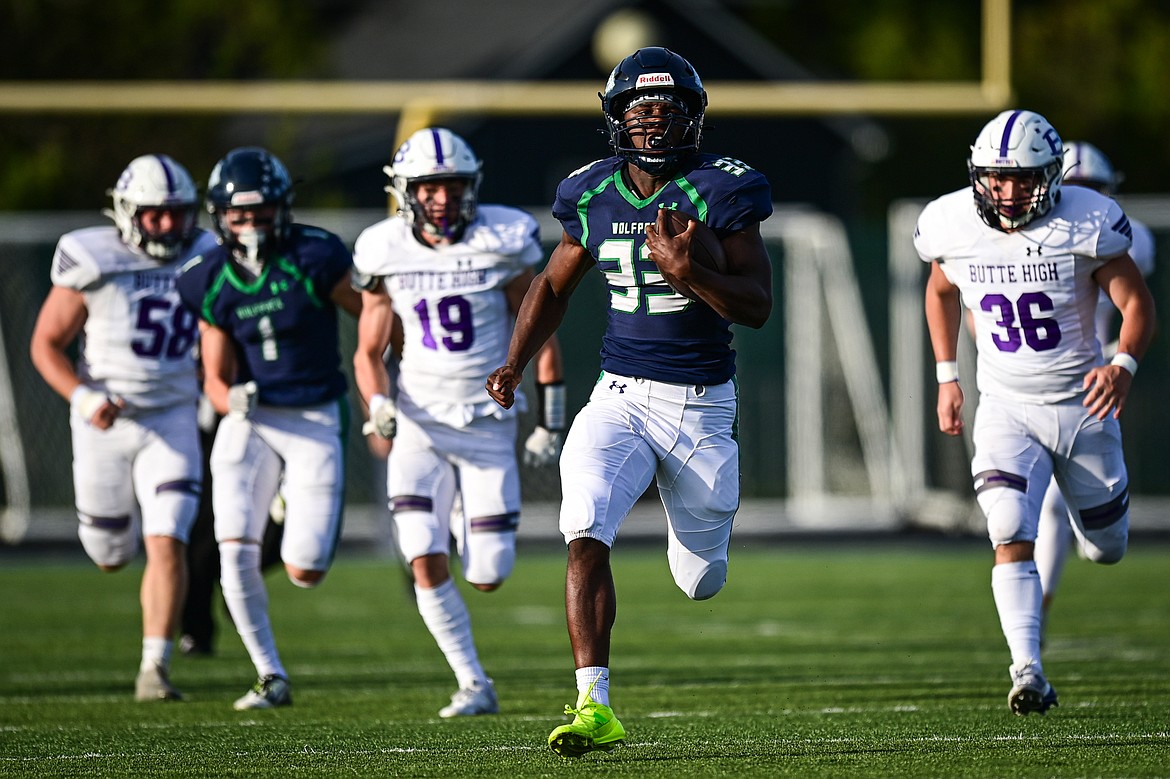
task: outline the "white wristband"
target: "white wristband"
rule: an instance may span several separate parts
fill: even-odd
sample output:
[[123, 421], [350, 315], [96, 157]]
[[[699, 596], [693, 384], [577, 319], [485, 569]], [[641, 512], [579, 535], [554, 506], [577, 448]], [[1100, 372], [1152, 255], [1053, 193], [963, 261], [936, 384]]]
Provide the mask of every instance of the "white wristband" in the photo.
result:
[[1129, 372], [1132, 376], [1136, 375], [1138, 364], [1137, 360], [1127, 353], [1123, 352], [1119, 352], [1113, 356], [1110, 364], [1121, 367]]
[[936, 377], [939, 384], [951, 383], [959, 381], [958, 361], [941, 361], [936, 363]]
[[70, 403], [71, 409], [87, 423], [91, 422], [94, 416], [108, 400], [106, 393], [94, 389], [84, 384], [80, 384], [71, 392]]

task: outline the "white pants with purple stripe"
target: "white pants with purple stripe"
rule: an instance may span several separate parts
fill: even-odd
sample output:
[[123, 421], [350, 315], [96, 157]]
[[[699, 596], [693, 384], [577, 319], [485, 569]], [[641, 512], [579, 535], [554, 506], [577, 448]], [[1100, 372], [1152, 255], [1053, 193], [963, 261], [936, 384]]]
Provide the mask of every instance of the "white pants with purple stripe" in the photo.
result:
[[[455, 427], [420, 415], [418, 419], [399, 413], [398, 429], [388, 461], [388, 490], [398, 546], [407, 562], [428, 554], [449, 554], [450, 538], [454, 537], [465, 580], [478, 584], [499, 584], [514, 570], [515, 542], [520, 515], [520, 482], [515, 447], [518, 419], [514, 414], [502, 419], [490, 416], [476, 418], [464, 427]], [[461, 502], [455, 503], [457, 492]]]
[[136, 555], [139, 535], [170, 536], [186, 543], [197, 514], [202, 477], [202, 462], [194, 402], [156, 410], [139, 410], [119, 417], [109, 430], [98, 430], [75, 415], [71, 416], [75, 501], [80, 520], [79, 536], [88, 555], [98, 565], [121, 566]]
[[1099, 562], [1116, 562], [1125, 554], [1128, 534], [1128, 479], [1123, 455], [1120, 425], [1111, 417], [1101, 421], [1088, 414], [1079, 397], [1058, 403], [1038, 404], [982, 396], [977, 409], [974, 428], [975, 453], [971, 466], [978, 500], [988, 520], [989, 538], [994, 546], [1015, 541], [1035, 542], [1044, 495], [1054, 475], [1068, 504], [1076, 536], [1087, 558]]

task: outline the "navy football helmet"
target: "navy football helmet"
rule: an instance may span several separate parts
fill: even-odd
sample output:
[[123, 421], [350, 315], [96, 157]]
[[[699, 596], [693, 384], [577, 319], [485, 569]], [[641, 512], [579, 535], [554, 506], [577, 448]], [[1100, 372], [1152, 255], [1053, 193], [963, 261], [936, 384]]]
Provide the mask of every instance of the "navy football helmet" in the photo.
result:
[[[221, 242], [230, 248], [236, 256], [255, 262], [263, 259], [286, 239], [292, 224], [291, 207], [293, 196], [293, 185], [287, 170], [281, 161], [265, 149], [257, 147], [241, 147], [231, 151], [216, 164], [209, 179], [206, 197], [206, 206]], [[251, 227], [232, 227], [225, 213], [230, 209], [259, 209], [272, 206], [276, 209], [271, 220], [255, 221]]]
[[[651, 175], [669, 175], [689, 156], [697, 152], [700, 147], [707, 96], [698, 73], [688, 61], [676, 53], [661, 47], [648, 47], [640, 49], [624, 59], [614, 68], [600, 97], [607, 125], [610, 145], [616, 154]], [[625, 115], [629, 108], [639, 102], [667, 102], [678, 108], [666, 119], [649, 120], [638, 117], [626, 120]], [[643, 129], [648, 136], [642, 147], [636, 146], [629, 135], [632, 129]]]

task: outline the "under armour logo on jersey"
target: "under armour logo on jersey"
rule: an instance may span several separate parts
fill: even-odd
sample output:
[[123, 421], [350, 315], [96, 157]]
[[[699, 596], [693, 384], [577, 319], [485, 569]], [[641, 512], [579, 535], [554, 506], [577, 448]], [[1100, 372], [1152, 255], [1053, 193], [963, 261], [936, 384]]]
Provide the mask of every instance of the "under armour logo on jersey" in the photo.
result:
[[624, 394], [624, 391], [628, 384], [619, 384], [614, 379], [609, 387], [610, 390], [617, 390], [620, 394]]
[[1033, 247], [1026, 247], [1026, 255], [1031, 256], [1034, 251], [1036, 255], [1042, 255], [1042, 247], [1038, 246], [1033, 249]]
[[669, 204], [663, 203], [659, 203], [658, 206], [659, 209], [674, 210], [678, 210], [678, 203], [679, 202], [675, 201]]

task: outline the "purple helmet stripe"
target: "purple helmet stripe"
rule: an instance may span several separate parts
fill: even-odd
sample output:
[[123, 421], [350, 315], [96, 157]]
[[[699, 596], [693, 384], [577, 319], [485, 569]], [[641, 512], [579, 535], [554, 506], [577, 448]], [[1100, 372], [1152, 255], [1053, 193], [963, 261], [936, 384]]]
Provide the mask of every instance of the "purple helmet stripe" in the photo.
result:
[[158, 155], [151, 155], [158, 161], [164, 172], [167, 180], [167, 189], [168, 193], [172, 194], [176, 191], [177, 187], [175, 179], [166, 157]]
[[437, 164], [441, 166], [444, 164], [444, 157], [442, 147], [441, 138], [437, 129], [432, 129], [431, 134], [435, 149], [435, 156]]
[[1016, 110], [1011, 115], [1005, 124], [1000, 144], [999, 157], [1005, 157], [1009, 149], [1009, 144], [1011, 131], [1017, 119], [1023, 111], [1021, 110]]

